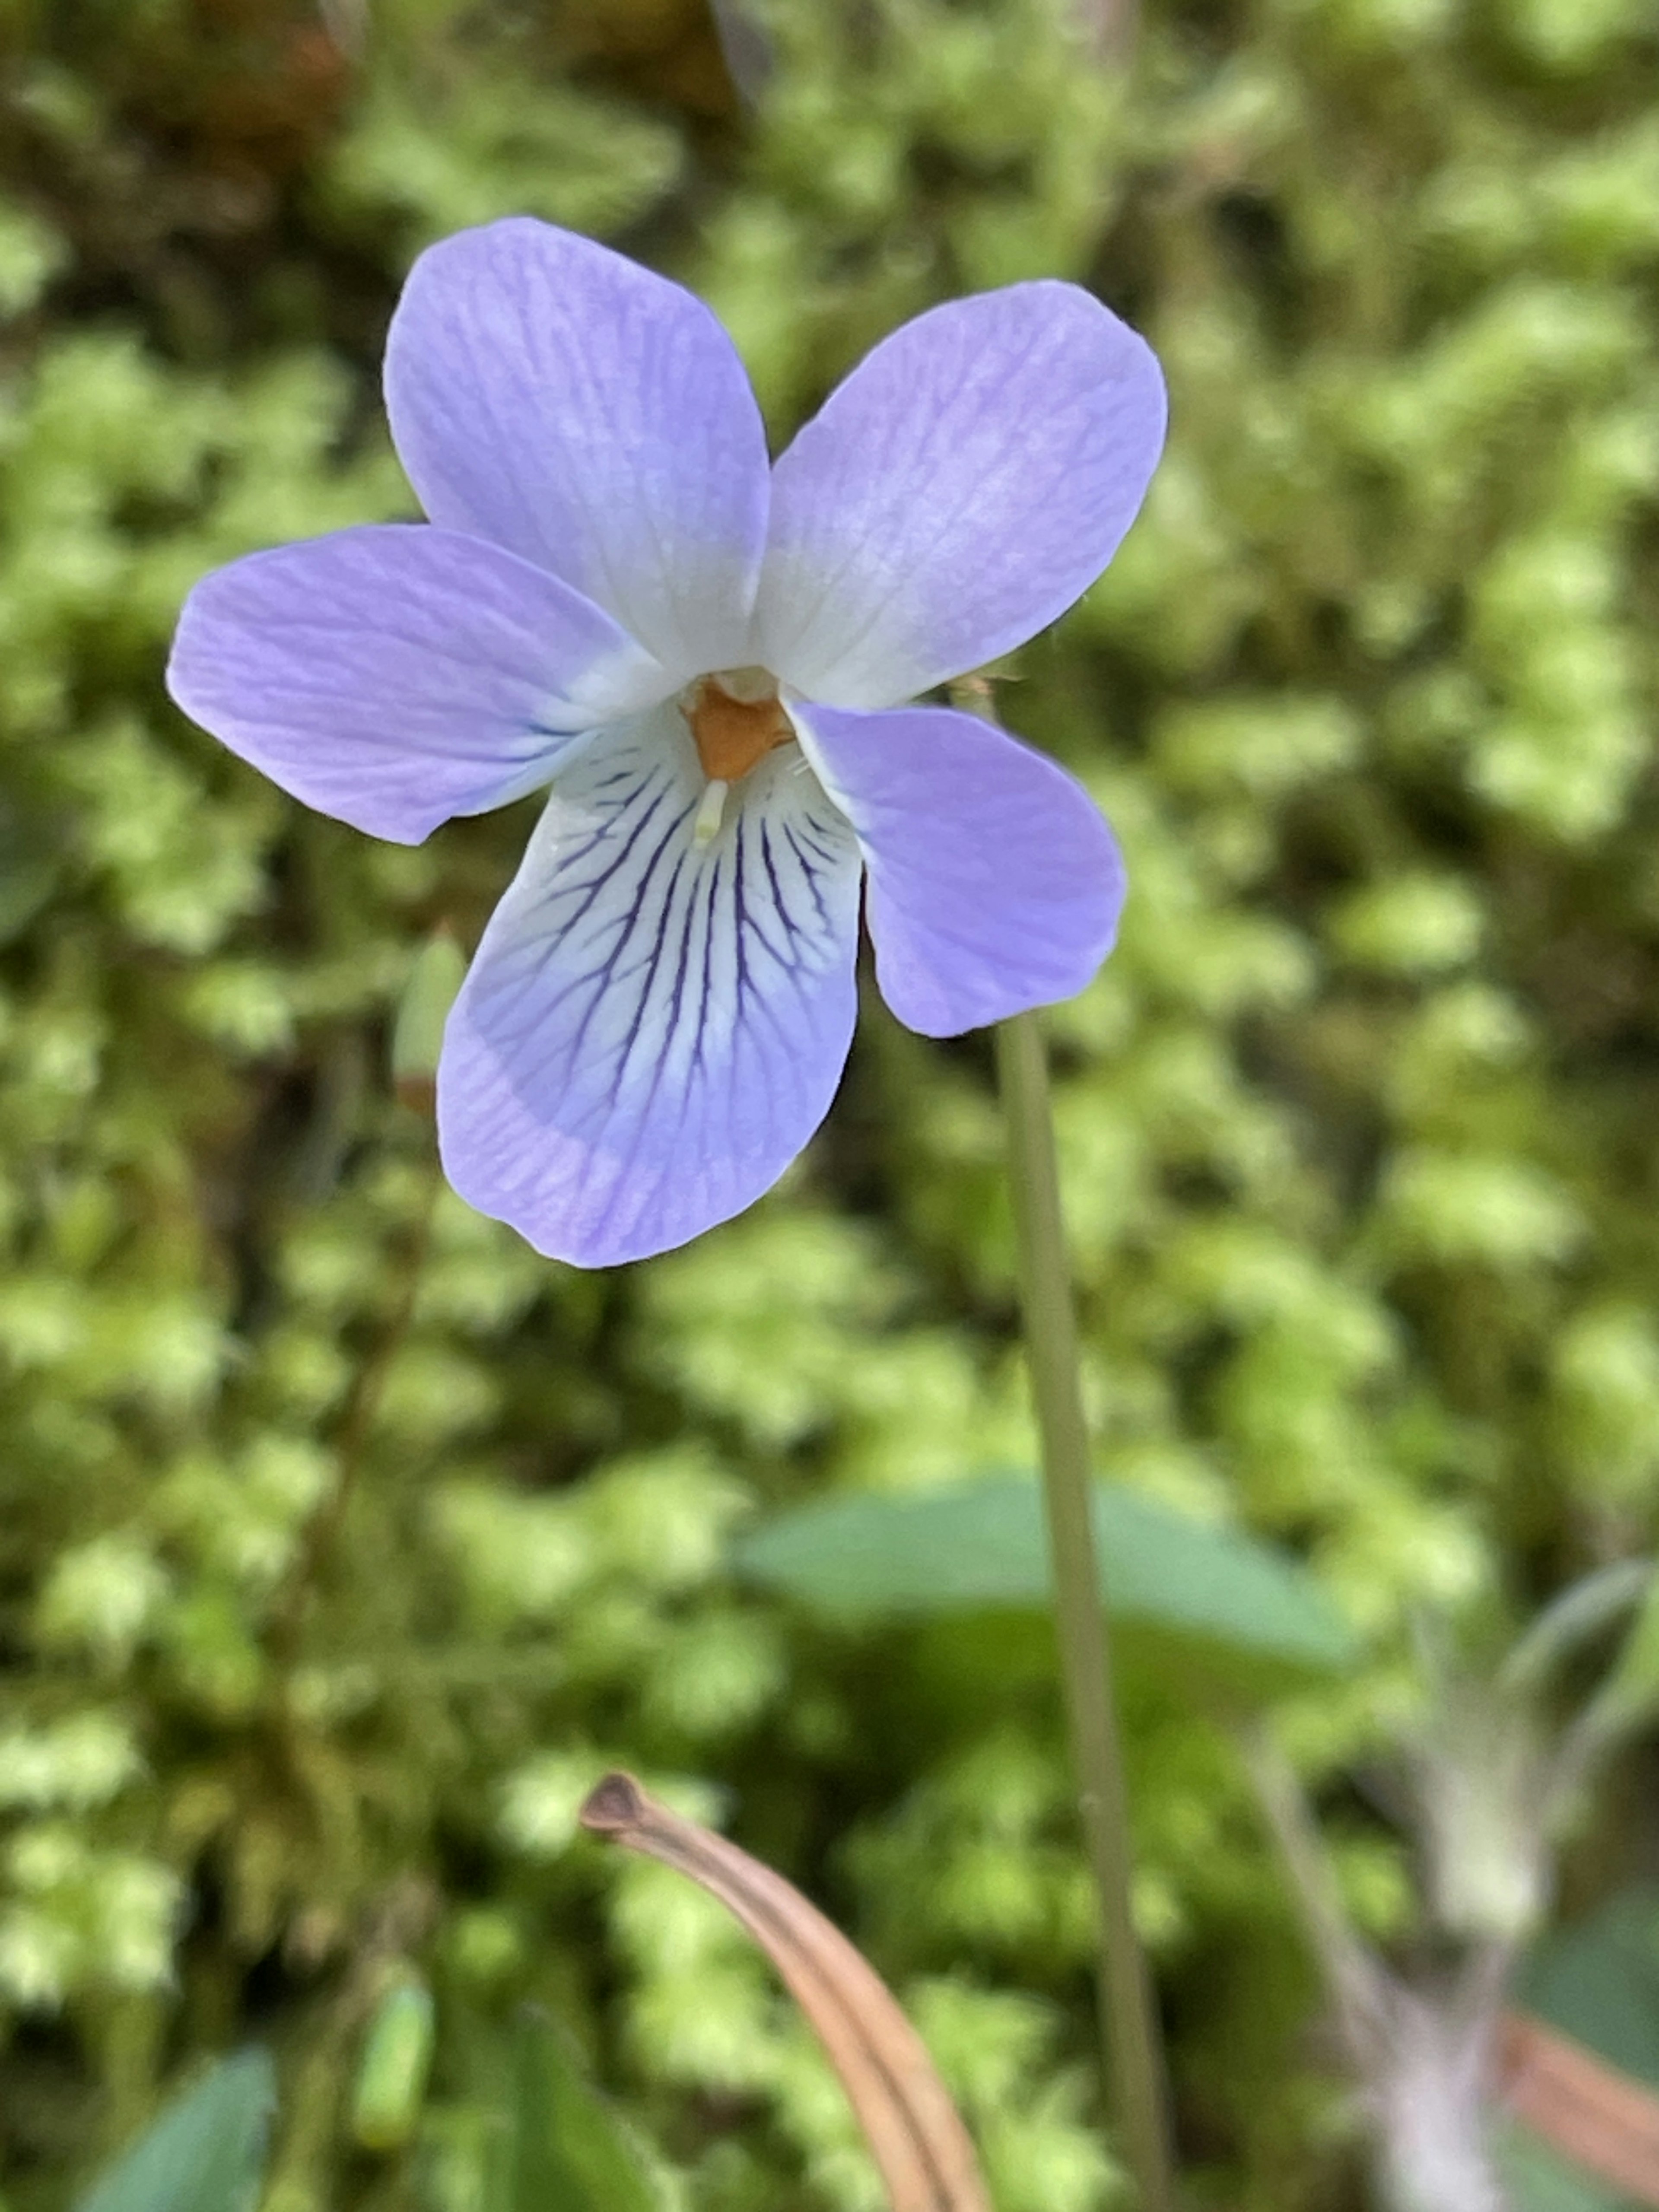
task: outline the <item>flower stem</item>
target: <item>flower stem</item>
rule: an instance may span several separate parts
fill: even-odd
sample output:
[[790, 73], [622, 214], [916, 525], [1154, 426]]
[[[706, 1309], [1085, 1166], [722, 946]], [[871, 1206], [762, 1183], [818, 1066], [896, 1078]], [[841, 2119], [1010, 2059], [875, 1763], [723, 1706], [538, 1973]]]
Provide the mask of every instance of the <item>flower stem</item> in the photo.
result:
[[1063, 1679], [1082, 1819], [1102, 1921], [1097, 1978], [1107, 2079], [1141, 2212], [1174, 2212], [1175, 2188], [1161, 2053], [1148, 1977], [1133, 1922], [1127, 1804], [1091, 1506], [1090, 1449], [1081, 1399], [1075, 1322], [1060, 1197], [1045, 1044], [1036, 1016], [1026, 1012], [1000, 1024], [996, 1034], [1028, 1356], [1042, 1446], [1042, 1474]]

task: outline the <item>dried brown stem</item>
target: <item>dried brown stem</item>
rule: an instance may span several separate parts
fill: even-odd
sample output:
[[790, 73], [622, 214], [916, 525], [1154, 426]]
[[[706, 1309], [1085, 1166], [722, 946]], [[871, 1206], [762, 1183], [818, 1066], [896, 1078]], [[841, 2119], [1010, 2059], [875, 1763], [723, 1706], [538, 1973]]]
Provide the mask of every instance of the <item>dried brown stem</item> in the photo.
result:
[[1659, 2207], [1659, 2097], [1582, 2046], [1525, 2014], [1510, 2010], [1502, 2020], [1499, 2059], [1500, 2093], [1509, 2109], [1564, 2155], [1644, 2206]]
[[732, 1844], [652, 1800], [629, 1776], [612, 1772], [595, 1788], [581, 1810], [582, 1826], [678, 1869], [719, 1899], [765, 1951], [821, 2041], [847, 2093], [896, 2212], [990, 2212], [989, 2202], [968, 2134], [922, 2043], [887, 1988], [854, 1947], [786, 1880]]

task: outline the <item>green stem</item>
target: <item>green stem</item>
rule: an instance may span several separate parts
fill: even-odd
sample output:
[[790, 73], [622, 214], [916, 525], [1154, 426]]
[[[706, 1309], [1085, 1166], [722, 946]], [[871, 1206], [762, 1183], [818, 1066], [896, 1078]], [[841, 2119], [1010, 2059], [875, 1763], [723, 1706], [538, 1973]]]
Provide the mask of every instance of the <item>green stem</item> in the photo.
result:
[[1133, 1920], [1127, 1803], [1092, 1521], [1091, 1455], [1080, 1391], [1076, 1330], [1060, 1195], [1045, 1047], [1037, 1018], [1028, 1012], [1000, 1024], [996, 1036], [1030, 1369], [1042, 1446], [1042, 1473], [1063, 1679], [1082, 1819], [1099, 1905], [1102, 1938], [1097, 1972], [1107, 2077], [1138, 2196], [1138, 2212], [1174, 2212], [1175, 2190], [1160, 2046], [1146, 1972]]

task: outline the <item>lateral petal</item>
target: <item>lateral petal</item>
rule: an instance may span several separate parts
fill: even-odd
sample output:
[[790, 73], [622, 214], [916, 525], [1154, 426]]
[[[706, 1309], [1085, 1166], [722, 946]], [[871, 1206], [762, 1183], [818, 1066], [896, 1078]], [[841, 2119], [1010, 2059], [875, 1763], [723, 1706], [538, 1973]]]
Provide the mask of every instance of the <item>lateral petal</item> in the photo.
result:
[[530, 218], [512, 218], [459, 233], [428, 248], [414, 264], [390, 328], [384, 371], [392, 434], [412, 485], [434, 523], [479, 534], [545, 568], [604, 609], [674, 670], [677, 680], [750, 660], [748, 620], [764, 542], [769, 493], [765, 431], [743, 366], [718, 319], [687, 290], [588, 240]]
[[191, 591], [179, 620], [166, 681], [182, 710], [302, 802], [383, 839], [416, 844], [451, 816], [479, 812], [535, 787], [596, 725], [635, 713], [673, 688], [660, 665], [602, 612], [552, 576], [477, 538], [417, 525], [367, 526], [248, 556], [204, 577]]
[[768, 551], [757, 600], [755, 657], [805, 696], [856, 709], [894, 706], [1013, 648], [1057, 617], [1104, 569], [1136, 514], [1161, 450], [1166, 414], [1163, 378], [1149, 346], [1113, 313], [1075, 285], [1044, 279], [948, 303], [913, 319], [876, 347], [798, 435], [775, 467]]
[[870, 876], [866, 905], [879, 988], [897, 1018], [925, 1036], [951, 1036], [1070, 995], [1086, 986], [1113, 945], [1126, 888], [1123, 866], [1109, 828], [1087, 792], [1052, 760], [973, 715], [926, 707], [866, 715], [813, 704], [792, 709], [804, 748], [825, 789], [854, 827]]
[[439, 1138], [447, 1173], [477, 1209], [510, 1223], [543, 1253], [585, 1267], [617, 1264], [676, 1246], [742, 1210], [771, 1185], [819, 1126], [838, 1084], [853, 1031], [860, 860], [854, 836], [791, 744], [775, 752], [729, 793], [726, 818], [709, 842], [699, 843], [696, 823], [707, 787], [681, 716], [671, 707], [609, 733], [556, 784], [518, 876], [490, 921], [448, 1024], [438, 1077]]

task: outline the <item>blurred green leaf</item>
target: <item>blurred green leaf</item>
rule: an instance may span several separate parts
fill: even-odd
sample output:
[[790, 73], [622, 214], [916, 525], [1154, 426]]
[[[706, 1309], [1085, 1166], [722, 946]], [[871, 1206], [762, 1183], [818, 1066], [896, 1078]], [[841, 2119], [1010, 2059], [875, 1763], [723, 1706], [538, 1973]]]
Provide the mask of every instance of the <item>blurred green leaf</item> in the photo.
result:
[[1589, 1706], [1588, 1716], [1598, 1734], [1611, 1738], [1642, 1726], [1659, 1708], [1659, 1582], [1652, 1584], [1611, 1669]]
[[[1578, 1924], [1546, 1935], [1533, 1948], [1520, 1978], [1518, 1999], [1528, 2010], [1626, 2075], [1650, 2086], [1659, 2086], [1659, 1887], [1641, 1884], [1620, 1892]], [[1572, 2166], [1528, 2130], [1517, 2126], [1508, 2131], [1499, 2148], [1516, 2212], [1627, 2212], [1629, 2199]]]
[[1528, 2130], [1516, 2125], [1506, 2131], [1498, 2146], [1498, 2160], [1512, 2212], [1630, 2212], [1629, 2201], [1568, 2163]]
[[[1028, 1610], [1048, 1605], [1050, 1578], [1040, 1494], [1035, 1482], [1011, 1475], [912, 1496], [867, 1496], [825, 1501], [777, 1518], [738, 1546], [740, 1571], [832, 1616], [850, 1621], [927, 1617], [982, 1609]], [[1354, 1638], [1309, 1574], [1290, 1559], [1240, 1531], [1200, 1523], [1127, 1490], [1097, 1484], [1094, 1512], [1103, 1593], [1114, 1618], [1152, 1630], [1176, 1657], [1218, 1660], [1246, 1656], [1314, 1674], [1344, 1667], [1354, 1658]]]
[[1652, 1561], [1644, 1559], [1618, 1561], [1583, 1576], [1551, 1599], [1528, 1625], [1504, 1661], [1499, 1680], [1515, 1691], [1534, 1691], [1546, 1682], [1565, 1658], [1605, 1630], [1650, 1592], [1656, 1583]]
[[1621, 2071], [1652, 2086], [1659, 2086], [1659, 1887], [1643, 1884], [1621, 1891], [1583, 1922], [1547, 1936], [1534, 1948], [1527, 1962], [1520, 1990], [1521, 2002], [1552, 2026], [1583, 2045]]
[[270, 2059], [262, 2050], [248, 2050], [222, 2062], [191, 2090], [171, 2102], [150, 2127], [77, 2203], [76, 2212], [252, 2212], [261, 2183], [269, 2124], [275, 2100], [275, 2078]]
[[656, 2191], [627, 2136], [603, 2099], [589, 2084], [561, 2029], [544, 2014], [532, 2009], [522, 2016], [514, 2032], [509, 2061], [505, 2154], [494, 2171], [487, 2212], [659, 2212]]

